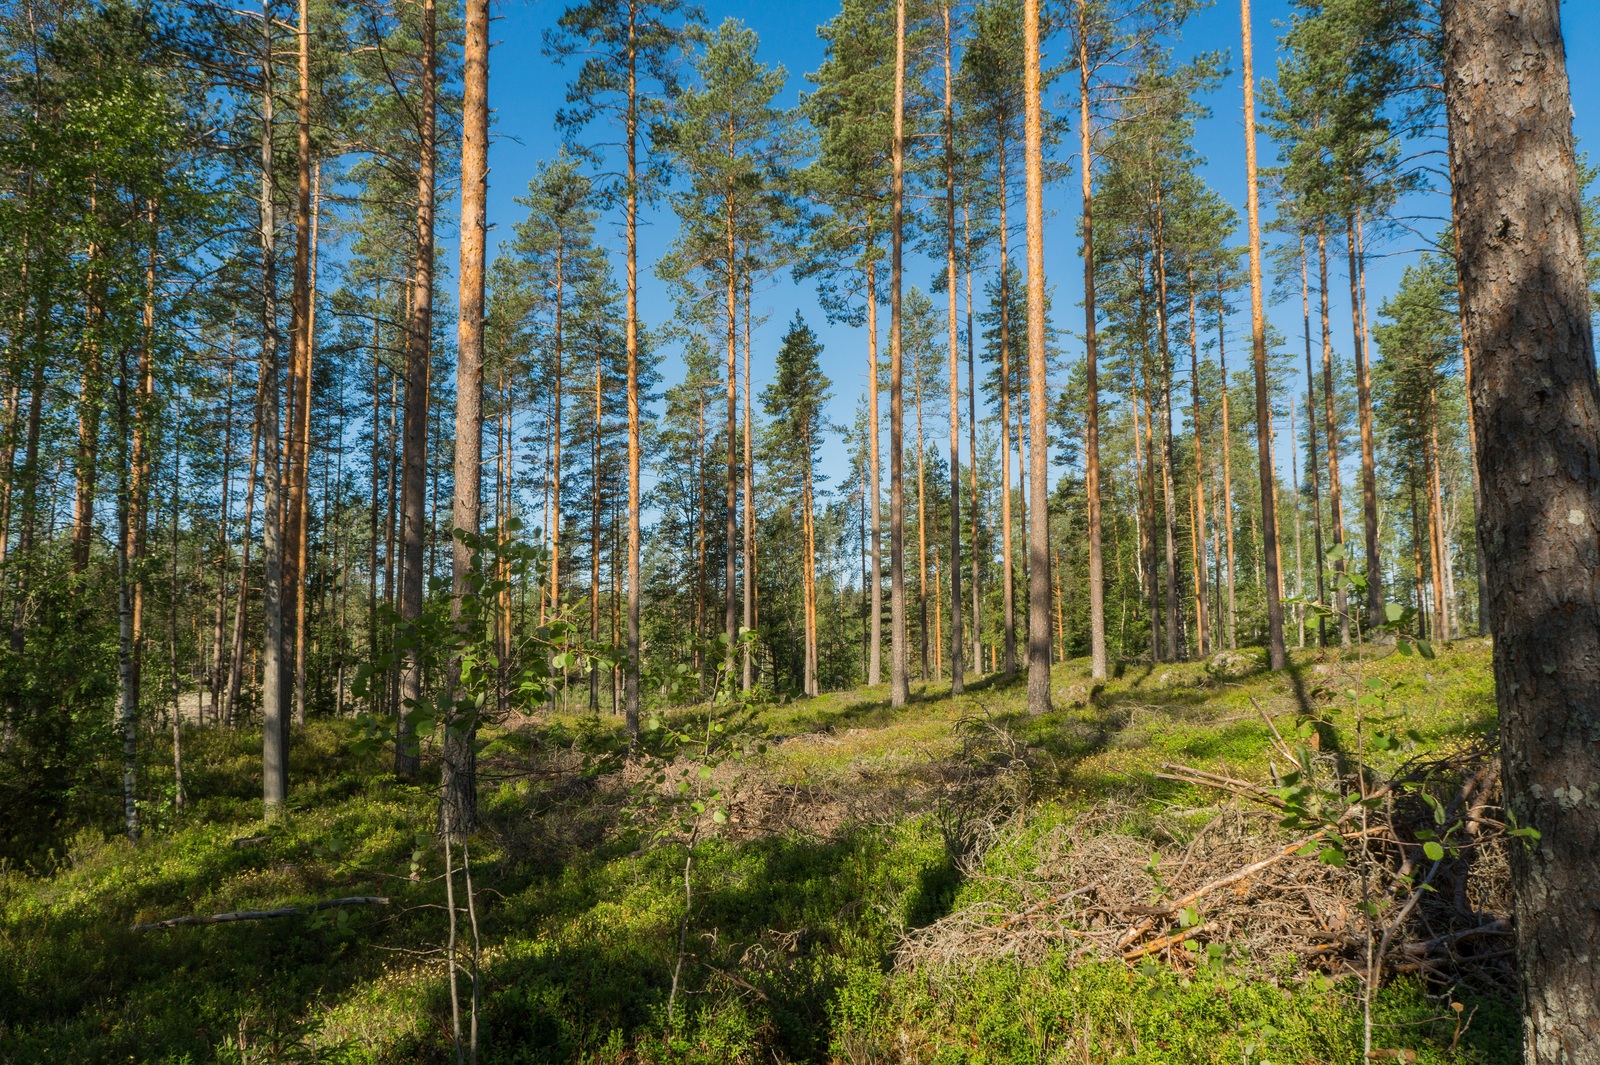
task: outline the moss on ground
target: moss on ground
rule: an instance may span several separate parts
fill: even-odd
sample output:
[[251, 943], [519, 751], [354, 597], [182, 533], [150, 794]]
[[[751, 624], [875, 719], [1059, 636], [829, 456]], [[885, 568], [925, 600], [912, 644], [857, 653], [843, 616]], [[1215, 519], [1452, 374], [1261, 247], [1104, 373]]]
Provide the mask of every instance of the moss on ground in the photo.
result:
[[[1154, 776], [1163, 761], [1264, 776], [1270, 736], [1261, 716], [1334, 706], [1366, 675], [1390, 683], [1389, 709], [1419, 736], [1391, 759], [1481, 735], [1495, 723], [1487, 645], [1468, 640], [1429, 661], [1383, 653], [1370, 661], [1300, 653], [1286, 675], [1267, 675], [1250, 655], [1230, 667], [1126, 665], [1104, 686], [1090, 683], [1085, 661], [1058, 666], [1052, 713], [1028, 717], [1023, 684], [986, 679], [953, 698], [946, 685], [928, 684], [904, 710], [890, 710], [885, 689], [865, 689], [764, 708], [757, 722], [767, 750], [727, 772], [741, 794], [778, 796], [769, 806], [843, 796], [858, 804], [810, 830], [756, 814], [696, 847], [687, 955], [673, 1018], [667, 1008], [684, 905], [682, 841], [651, 845], [625, 815], [614, 720], [556, 715], [493, 739], [484, 759], [486, 831], [472, 844], [482, 937], [484, 1062], [1280, 1062], [1357, 1063], [1361, 1014], [1350, 987], [1241, 962], [1183, 978], [1170, 970], [1077, 961], [1057, 951], [1038, 963], [980, 962], [934, 971], [895, 966], [901, 936], [966, 905], [1007, 901], [1007, 875], [1025, 872], [1036, 842], [1113, 797], [1135, 817], [1179, 826], [1216, 797]], [[352, 724], [319, 720], [296, 732], [291, 768], [295, 806], [281, 824], [259, 822], [257, 737], [218, 729], [192, 733], [185, 744], [191, 808], [134, 846], [103, 832], [85, 832], [30, 868], [0, 868], [0, 1062], [450, 1061], [441, 850], [431, 839], [433, 786], [394, 783], [380, 757], [351, 755]], [[964, 879], [947, 811], [929, 799], [973, 753], [970, 736], [984, 729], [1027, 751], [1036, 771], [1025, 808], [982, 855], [983, 878]], [[1461, 995], [1474, 1020], [1462, 1038], [1434, 989], [1403, 979], [1378, 996], [1379, 1045], [1415, 1050], [1421, 1062], [1518, 1062], [1515, 1004]], [[394, 903], [274, 920], [134, 933], [130, 925], [157, 917], [277, 906], [350, 895], [387, 895]], [[150, 737], [152, 792], [160, 792], [158, 738]], [[1333, 742], [1348, 742], [1347, 724], [1334, 717]]]

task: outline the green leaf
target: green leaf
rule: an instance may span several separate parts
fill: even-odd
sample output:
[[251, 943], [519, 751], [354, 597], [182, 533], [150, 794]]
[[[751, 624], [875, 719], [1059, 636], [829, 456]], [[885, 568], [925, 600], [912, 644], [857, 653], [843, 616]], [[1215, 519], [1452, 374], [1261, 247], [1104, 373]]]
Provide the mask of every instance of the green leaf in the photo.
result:
[[1384, 605], [1384, 612], [1386, 620], [1391, 623], [1398, 622], [1404, 614], [1404, 608], [1399, 604], [1391, 602]]
[[1342, 850], [1333, 846], [1328, 846], [1323, 848], [1319, 854], [1319, 860], [1328, 865], [1343, 868], [1346, 863], [1346, 857]]
[[1429, 860], [1437, 862], [1442, 860], [1446, 854], [1444, 848], [1438, 841], [1429, 841], [1424, 844], [1423, 850]]
[[713, 770], [708, 766], [702, 765], [699, 769], [697, 775], [700, 780], [710, 779], [713, 774]]

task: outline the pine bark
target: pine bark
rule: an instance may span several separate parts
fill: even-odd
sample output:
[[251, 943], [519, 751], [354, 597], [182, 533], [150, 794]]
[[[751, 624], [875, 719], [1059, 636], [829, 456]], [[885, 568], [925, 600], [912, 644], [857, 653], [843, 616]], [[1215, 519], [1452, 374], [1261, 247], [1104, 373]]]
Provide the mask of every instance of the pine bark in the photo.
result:
[[[456, 412], [452, 516], [452, 619], [460, 624], [463, 596], [468, 593], [473, 550], [463, 537], [478, 535], [481, 526], [485, 261], [488, 125], [489, 0], [467, 0], [465, 7], [461, 223]], [[440, 826], [448, 840], [470, 834], [478, 825], [476, 761], [477, 709], [469, 709], [463, 714], [452, 713], [443, 743]], [[460, 688], [460, 662], [452, 663], [451, 689]], [[456, 692], [457, 706], [469, 694]]]
[[1033, 516], [1029, 531], [1028, 711], [1034, 715], [1048, 712], [1051, 705], [1050, 672], [1051, 663], [1050, 588], [1047, 446], [1047, 380], [1043, 225], [1042, 91], [1040, 67], [1040, 0], [1024, 0], [1024, 51], [1025, 143], [1028, 282], [1030, 510]]
[[639, 735], [639, 705], [640, 635], [641, 467], [642, 445], [640, 416], [638, 314], [638, 139], [640, 118], [637, 73], [636, 21], [639, 4], [629, 3], [626, 133], [627, 169], [625, 195], [627, 249], [625, 279], [625, 317], [627, 460], [628, 465], [626, 593], [627, 597], [626, 657], [624, 682], [625, 726], [630, 743], [636, 743]]
[[1261, 539], [1264, 567], [1264, 592], [1268, 626], [1269, 667], [1276, 672], [1286, 667], [1278, 554], [1277, 518], [1275, 511], [1275, 474], [1272, 461], [1272, 430], [1267, 365], [1256, 152], [1252, 36], [1250, 0], [1241, 0], [1242, 63], [1247, 187], [1247, 206], [1258, 456], [1262, 504]]
[[1600, 612], [1600, 386], [1597, 382], [1571, 118], [1572, 108], [1557, 0], [1447, 0], [1442, 6], [1445, 89], [1467, 346], [1473, 354], [1472, 393], [1483, 501], [1477, 529], [1485, 548], [1507, 814], [1541, 838], [1510, 848], [1518, 959], [1524, 1004], [1524, 1056], [1529, 1065], [1590, 1065], [1600, 1061], [1600, 880], [1593, 875], [1600, 840]]
[[272, 10], [271, 0], [263, 0], [263, 23], [260, 233], [262, 255], [261, 432], [263, 459], [263, 601], [264, 629], [262, 650], [263, 790], [265, 813], [269, 819], [279, 816], [288, 795], [288, 722], [283, 691], [285, 639], [282, 594], [283, 543], [279, 419], [276, 286], [276, 230], [273, 169]]
[[[1082, 193], [1081, 226], [1083, 237], [1084, 285], [1085, 395], [1085, 468], [1088, 538], [1088, 574], [1090, 609], [1091, 678], [1103, 681], [1108, 675], [1102, 534], [1102, 513], [1099, 434], [1098, 355], [1096, 329], [1092, 146], [1093, 133], [1089, 91], [1090, 69], [1086, 34], [1080, 30], [1078, 55], [1080, 102], [1080, 146]], [[1078, 0], [1079, 18], [1086, 22], [1089, 16], [1087, 0]]]
[[[1338, 424], [1336, 411], [1328, 285], [1328, 271], [1325, 227], [1319, 225], [1317, 235], [1319, 271], [1320, 305], [1322, 324], [1322, 364], [1324, 395], [1324, 415], [1330, 513], [1330, 530], [1335, 548], [1345, 544], [1339, 464]], [[1350, 618], [1347, 592], [1341, 579], [1337, 584], [1335, 608], [1338, 618], [1340, 643], [1344, 648], [1350, 646]], [[1335, 560], [1334, 570], [1341, 578], [1348, 566], [1348, 559], [1340, 557]], [[1315, 417], [1307, 426], [1314, 432]]]
[[947, 0], [943, 6], [944, 120], [944, 155], [946, 223], [946, 265], [949, 407], [950, 497], [950, 578], [952, 591], [951, 604], [950, 655], [952, 694], [963, 694], [965, 673], [962, 622], [960, 485], [961, 475], [959, 354], [957, 290], [955, 163], [951, 3]]
[[[422, 69], [418, 117], [420, 149], [417, 176], [417, 196], [410, 306], [407, 323], [402, 470], [402, 555], [399, 614], [402, 625], [413, 625], [421, 618], [426, 577], [424, 567], [426, 542], [428, 413], [433, 298], [436, 140], [436, 0], [422, 0]], [[421, 697], [421, 661], [415, 652], [406, 655], [401, 672], [394, 772], [402, 780], [414, 779], [421, 768], [413, 730], [406, 717]]]
[[307, 559], [307, 504], [309, 460], [309, 423], [311, 392], [311, 304], [310, 263], [312, 254], [310, 126], [310, 89], [308, 0], [298, 0], [297, 47], [298, 62], [295, 238], [291, 298], [291, 356], [288, 370], [289, 422], [286, 481], [287, 502], [284, 517], [286, 549], [283, 579], [283, 609], [294, 620], [293, 661], [284, 663], [291, 671], [294, 720], [301, 725], [305, 719], [303, 682], [305, 598], [305, 566]]
[[906, 60], [905, 49], [905, 0], [896, 0], [896, 50], [892, 152], [891, 211], [890, 439], [891, 706], [903, 707], [909, 699], [909, 658], [905, 577], [902, 299], [903, 293], [904, 124]]

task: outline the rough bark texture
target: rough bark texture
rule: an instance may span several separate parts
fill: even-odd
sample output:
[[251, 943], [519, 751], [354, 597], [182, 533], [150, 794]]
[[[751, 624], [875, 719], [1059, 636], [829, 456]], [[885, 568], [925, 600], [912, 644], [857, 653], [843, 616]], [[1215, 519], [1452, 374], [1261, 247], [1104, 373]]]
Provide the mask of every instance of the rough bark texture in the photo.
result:
[[272, 18], [270, 3], [263, 3], [263, 41], [260, 227], [262, 252], [261, 433], [263, 460], [263, 596], [264, 634], [262, 660], [263, 793], [266, 816], [272, 818], [281, 812], [287, 794], [287, 719], [284, 701], [284, 636], [281, 585], [283, 555], [279, 431], [274, 185], [273, 176], [271, 34]]
[[1483, 504], [1477, 530], [1486, 552], [1506, 804], [1518, 824], [1539, 830], [1538, 842], [1513, 849], [1513, 890], [1524, 1001], [1525, 1060], [1531, 1065], [1600, 1063], [1600, 879], [1594, 876], [1594, 856], [1600, 849], [1600, 511], [1600, 391], [1595, 374], [1568, 82], [1556, 0], [1446, 0], [1443, 6], [1446, 98], [1467, 345], [1473, 354], [1471, 391]]
[[1272, 458], [1272, 427], [1268, 389], [1259, 210], [1255, 138], [1252, 38], [1249, 0], [1241, 0], [1242, 64], [1247, 182], [1247, 206], [1258, 455], [1262, 504], [1261, 533], [1268, 629], [1269, 666], [1274, 672], [1286, 666], [1278, 556], [1275, 496], [1275, 474]]
[[[488, 0], [469, 0], [465, 7], [461, 230], [460, 235], [460, 294], [452, 530], [479, 533], [482, 468], [482, 416], [488, 108]], [[443, 742], [441, 827], [447, 839], [468, 834], [477, 827], [476, 776], [476, 716], [470, 711], [466, 720], [452, 722]], [[458, 621], [471, 567], [471, 549], [462, 539], [452, 536], [452, 614]], [[460, 663], [452, 664], [452, 687], [459, 683]]]
[[1049, 712], [1051, 655], [1047, 440], [1047, 375], [1045, 341], [1045, 289], [1043, 232], [1042, 113], [1039, 41], [1039, 0], [1026, 0], [1024, 7], [1024, 53], [1025, 138], [1028, 282], [1029, 357], [1030, 507], [1033, 517], [1029, 531], [1028, 707], [1031, 714]]
[[307, 507], [311, 381], [311, 198], [309, 25], [308, 0], [299, 0], [297, 29], [298, 88], [296, 98], [296, 184], [295, 239], [291, 295], [290, 358], [287, 387], [289, 405], [286, 476], [285, 551], [283, 578], [283, 610], [294, 621], [293, 656], [283, 664], [291, 673], [294, 721], [303, 725], [305, 716], [304, 691], [300, 680], [304, 657], [304, 569], [307, 553]]

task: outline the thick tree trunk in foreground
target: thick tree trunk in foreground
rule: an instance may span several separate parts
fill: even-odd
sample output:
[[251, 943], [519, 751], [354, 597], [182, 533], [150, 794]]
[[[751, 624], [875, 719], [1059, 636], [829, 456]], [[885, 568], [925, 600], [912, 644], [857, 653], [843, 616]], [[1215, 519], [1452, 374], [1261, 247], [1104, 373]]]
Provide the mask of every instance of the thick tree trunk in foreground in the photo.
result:
[[1255, 136], [1252, 37], [1249, 0], [1241, 0], [1242, 55], [1247, 183], [1247, 207], [1257, 426], [1257, 443], [1262, 503], [1261, 535], [1268, 628], [1269, 667], [1274, 671], [1284, 669], [1287, 661], [1284, 642], [1275, 505], [1275, 472], [1272, 459], [1272, 431], [1267, 366]]
[[[488, 109], [488, 0], [469, 0], [465, 7], [465, 30], [462, 168], [462, 202], [460, 232], [460, 295], [452, 529], [475, 535], [479, 532], [482, 467], [482, 417]], [[476, 711], [469, 711], [465, 720], [454, 721], [443, 741], [441, 827], [447, 839], [469, 834], [477, 827], [476, 762]], [[452, 616], [458, 623], [470, 573], [472, 548], [452, 534]], [[460, 662], [452, 663], [452, 689], [459, 686]]]
[[1047, 375], [1045, 341], [1045, 291], [1043, 229], [1042, 124], [1039, 24], [1039, 0], [1024, 0], [1024, 55], [1025, 136], [1029, 343], [1029, 476], [1031, 523], [1029, 529], [1028, 709], [1033, 715], [1048, 712], [1051, 700], [1050, 683], [1051, 650], [1047, 443]]
[[1524, 1002], [1525, 1057], [1529, 1065], [1591, 1065], [1600, 1059], [1600, 880], [1594, 876], [1594, 856], [1600, 849], [1600, 530], [1600, 388], [1596, 381], [1566, 64], [1556, 0], [1448, 0], [1443, 6], [1446, 96], [1467, 347], [1472, 353], [1472, 393], [1483, 504], [1477, 530], [1485, 547], [1506, 805], [1518, 824], [1539, 830], [1540, 840], [1512, 848], [1513, 891]]

